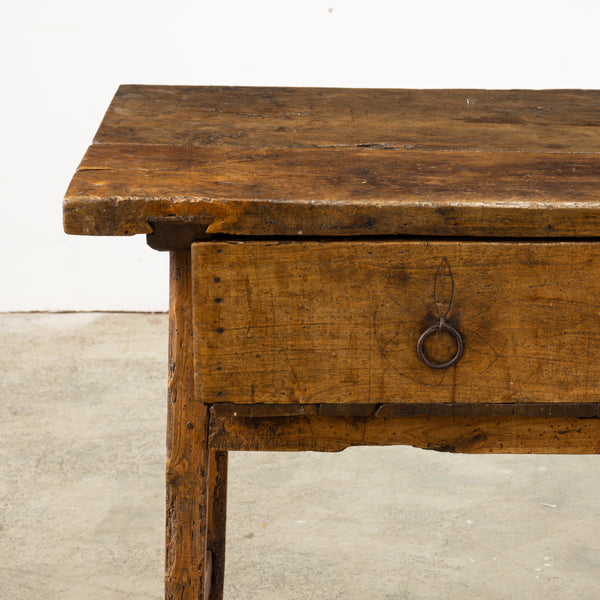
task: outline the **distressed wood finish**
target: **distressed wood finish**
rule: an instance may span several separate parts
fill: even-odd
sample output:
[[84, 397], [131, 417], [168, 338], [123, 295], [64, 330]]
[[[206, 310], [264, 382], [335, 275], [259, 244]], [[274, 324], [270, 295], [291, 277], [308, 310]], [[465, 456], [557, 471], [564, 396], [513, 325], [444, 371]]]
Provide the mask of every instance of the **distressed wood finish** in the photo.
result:
[[[165, 598], [169, 600], [223, 600], [228, 450], [339, 451], [349, 446], [401, 444], [447, 452], [595, 454], [600, 452], [600, 91], [387, 90], [153, 86], [121, 86], [70, 184], [62, 207], [66, 233], [92, 235], [149, 234], [148, 243], [157, 250], [171, 250]], [[417, 339], [443, 317], [463, 335], [464, 353], [455, 367], [437, 370], [427, 367], [417, 356]], [[425, 341], [425, 353], [436, 362], [444, 362], [456, 351], [452, 338], [437, 331]]]
[[[200, 378], [197, 389], [199, 399], [206, 402], [254, 403], [595, 403], [600, 401], [600, 362], [599, 293], [600, 243], [402, 242], [353, 242], [208, 242], [193, 245], [196, 368]], [[465, 353], [454, 368], [436, 370], [425, 366], [415, 351], [420, 334], [437, 322], [433, 292], [436, 273], [442, 259], [447, 258], [455, 283], [454, 303], [447, 319], [464, 337]], [[449, 301], [449, 289], [440, 292]]]
[[190, 257], [190, 251], [179, 251], [171, 253], [170, 274], [168, 413], [167, 432], [167, 508], [166, 541], [165, 600], [209, 600], [205, 592], [211, 580], [205, 575], [211, 570], [207, 556], [207, 509], [209, 501], [208, 484], [209, 460], [208, 437], [208, 408], [194, 398], [192, 330], [192, 307]]
[[209, 593], [205, 596], [207, 600], [222, 600], [223, 594], [225, 567], [226, 527], [227, 485], [228, 455], [226, 451], [210, 450], [209, 477], [209, 502], [207, 522], [207, 544], [211, 557], [211, 572]]
[[89, 149], [69, 189], [65, 206], [65, 225], [70, 232], [101, 235], [113, 230], [115, 234], [150, 233], [148, 221], [164, 219], [170, 224], [208, 223], [207, 233], [310, 236], [419, 234], [436, 236], [451, 235], [516, 235], [534, 237], [554, 235], [597, 235], [600, 231], [600, 203], [595, 185], [600, 175], [600, 154], [569, 154], [452, 152], [333, 148], [256, 150], [200, 147], [113, 145], [97, 145]]
[[600, 419], [520, 417], [398, 417], [394, 418], [366, 417], [336, 417], [306, 416], [261, 418], [219, 417], [212, 415], [210, 431], [210, 447], [221, 450], [282, 451], [297, 451], [310, 450], [336, 452], [355, 445], [405, 445], [446, 452], [471, 453], [533, 454], [596, 454], [600, 452]]
[[125, 86], [120, 89], [67, 192], [64, 205], [64, 226], [68, 233], [95, 235], [126, 235], [153, 232], [149, 222], [201, 226], [209, 234], [312, 236], [379, 235], [576, 237], [600, 235], [600, 200], [596, 191], [600, 172], [600, 91], [355, 90], [240, 88], [184, 88]]
[[395, 417], [433, 416], [474, 417], [486, 416], [491, 417], [503, 416], [565, 418], [595, 418], [599, 416], [599, 405], [594, 403], [580, 404], [550, 403], [526, 404], [510, 403], [502, 404], [486, 403], [476, 404], [444, 403], [430, 404], [313, 404], [246, 404], [218, 403], [211, 406], [211, 414], [217, 417], [230, 417], [253, 418], [301, 416], [380, 417], [386, 418]]
[[117, 144], [125, 142], [150, 145], [213, 146], [260, 148], [271, 147], [378, 147], [412, 149], [498, 151], [596, 152], [600, 150], [599, 138], [589, 133], [600, 118], [600, 92], [588, 90], [409, 90], [379, 89], [156, 86], [122, 85], [117, 92], [95, 137], [96, 144]]

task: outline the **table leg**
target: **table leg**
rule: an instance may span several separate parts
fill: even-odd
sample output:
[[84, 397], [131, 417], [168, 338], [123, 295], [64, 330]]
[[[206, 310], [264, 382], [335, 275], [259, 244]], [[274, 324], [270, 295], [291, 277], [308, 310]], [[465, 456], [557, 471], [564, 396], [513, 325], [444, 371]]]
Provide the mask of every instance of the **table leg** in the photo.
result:
[[189, 250], [171, 252], [170, 273], [168, 414], [167, 433], [167, 492], [166, 529], [165, 596], [166, 600], [208, 600], [210, 561], [207, 545], [207, 523], [209, 491], [208, 406], [195, 401], [192, 334], [191, 255]]
[[218, 451], [210, 450], [209, 482], [209, 512], [207, 530], [207, 544], [212, 556], [212, 574], [210, 592], [208, 600], [222, 600], [223, 594], [225, 559], [226, 507], [227, 497], [227, 473], [228, 453], [224, 451]]

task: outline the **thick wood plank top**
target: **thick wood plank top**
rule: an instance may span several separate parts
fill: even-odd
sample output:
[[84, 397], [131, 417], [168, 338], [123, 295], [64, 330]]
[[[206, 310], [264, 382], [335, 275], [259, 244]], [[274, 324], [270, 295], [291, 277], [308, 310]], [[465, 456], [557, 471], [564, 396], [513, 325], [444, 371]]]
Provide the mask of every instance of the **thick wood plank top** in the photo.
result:
[[98, 235], [124, 235], [152, 232], [151, 221], [207, 224], [209, 234], [333, 236], [337, 235], [446, 235], [551, 237], [556, 236], [595, 236], [600, 234], [600, 91], [547, 90], [541, 91], [415, 90], [121, 86], [67, 191], [64, 206], [64, 222], [67, 233]]

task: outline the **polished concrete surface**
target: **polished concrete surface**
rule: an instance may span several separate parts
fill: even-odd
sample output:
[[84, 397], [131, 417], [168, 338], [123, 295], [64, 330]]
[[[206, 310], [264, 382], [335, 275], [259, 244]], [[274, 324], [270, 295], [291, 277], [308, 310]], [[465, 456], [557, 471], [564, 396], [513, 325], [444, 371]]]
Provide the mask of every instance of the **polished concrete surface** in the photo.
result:
[[[403, 447], [352, 448], [337, 454], [299, 453], [231, 453], [230, 468], [226, 600], [334, 600], [597, 599], [600, 595], [600, 458], [592, 456], [475, 456], [449, 455]], [[0, 600], [157, 600], [162, 598], [167, 316], [152, 314], [0, 314]]]

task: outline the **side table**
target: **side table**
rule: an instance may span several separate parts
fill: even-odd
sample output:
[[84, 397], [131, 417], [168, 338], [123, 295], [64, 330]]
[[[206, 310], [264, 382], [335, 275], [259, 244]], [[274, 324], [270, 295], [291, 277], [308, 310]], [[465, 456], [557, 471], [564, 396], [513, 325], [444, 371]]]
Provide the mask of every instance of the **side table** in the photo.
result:
[[82, 235], [146, 235], [151, 248], [170, 252], [170, 278], [167, 452], [166, 599], [222, 599], [224, 573], [228, 450], [338, 451], [352, 445], [404, 444], [441, 451], [479, 453], [598, 453], [600, 449], [600, 326], [600, 92], [568, 90], [535, 91], [334, 89], [150, 86], [120, 86], [65, 195], [63, 215], [65, 232]]

